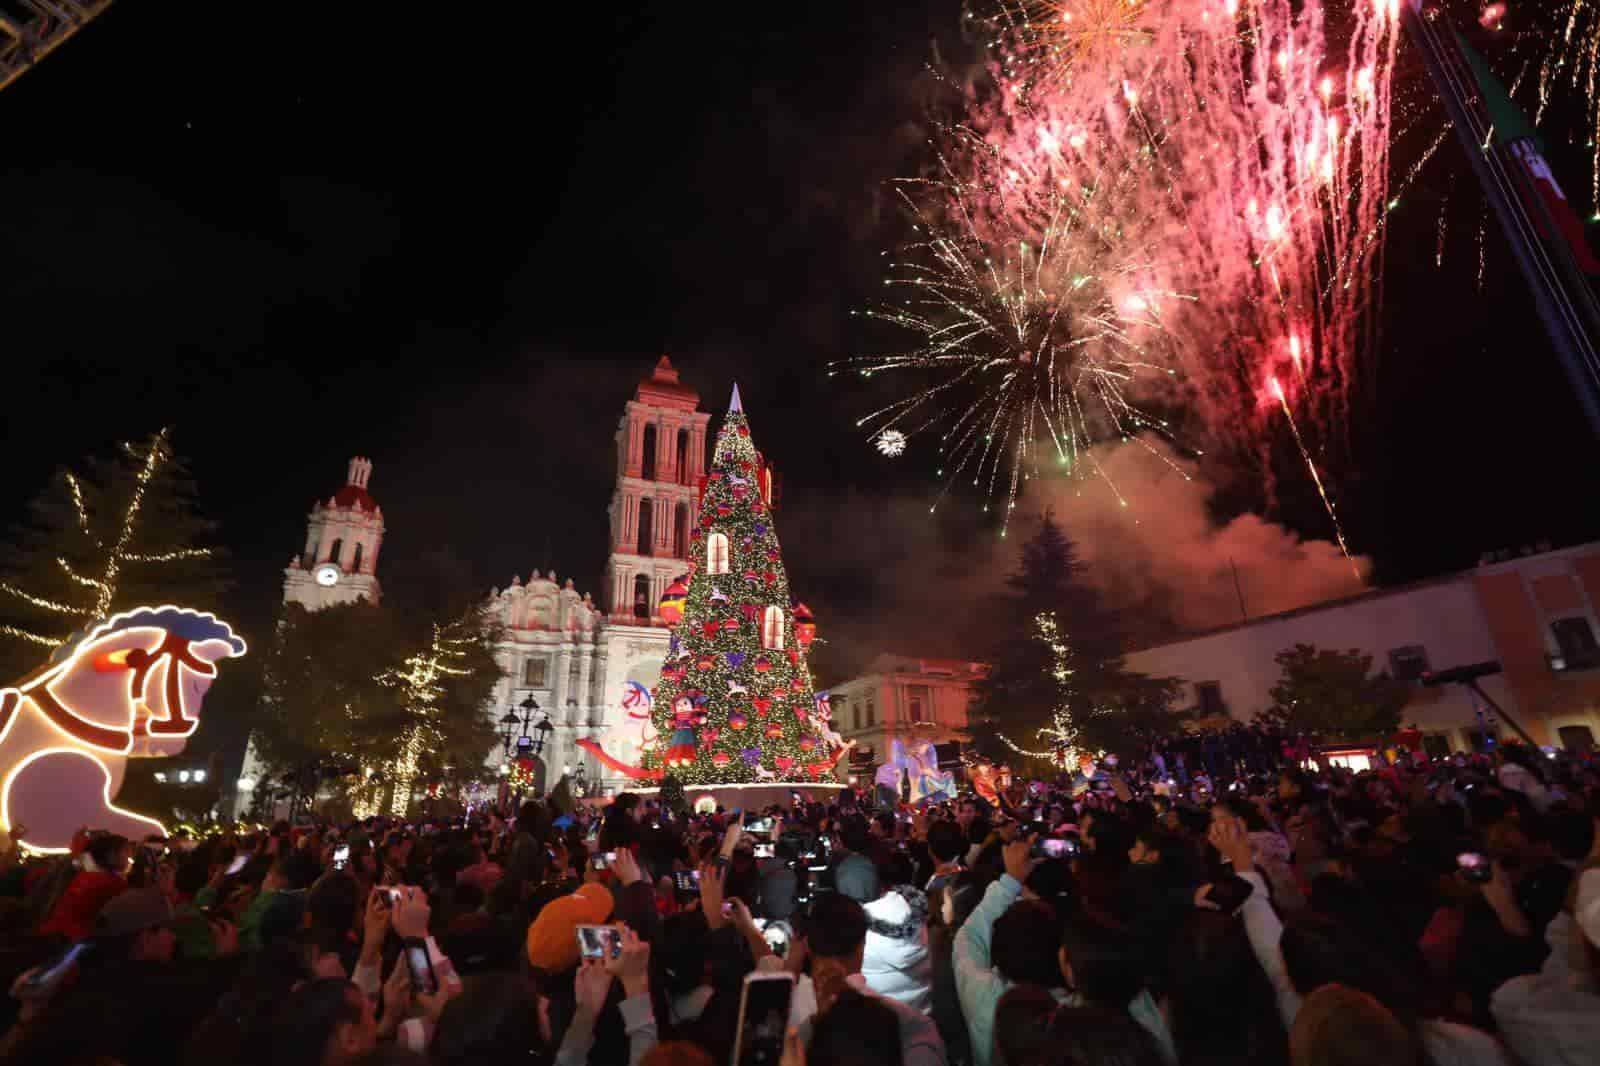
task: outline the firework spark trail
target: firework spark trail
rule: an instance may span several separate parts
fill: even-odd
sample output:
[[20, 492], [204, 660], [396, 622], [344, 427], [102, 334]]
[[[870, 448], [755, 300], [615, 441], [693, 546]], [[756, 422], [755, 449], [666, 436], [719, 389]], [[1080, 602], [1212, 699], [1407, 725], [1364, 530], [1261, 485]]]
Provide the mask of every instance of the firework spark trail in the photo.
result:
[[1270, 389], [1280, 406], [1312, 480], [1332, 521], [1337, 543], [1348, 561], [1357, 580], [1362, 580], [1362, 575], [1349, 549], [1332, 501], [1325, 489], [1319, 472], [1305, 444], [1279, 381], [1274, 377], [1270, 382]]
[[921, 387], [863, 419], [873, 434], [888, 428], [939, 431], [946, 476], [1006, 497], [1006, 511], [1049, 451], [1070, 472], [1093, 474], [1092, 445], [1155, 433], [1190, 449], [1217, 440], [1230, 456], [1264, 460], [1262, 380], [1292, 370], [1294, 387], [1281, 401], [1323, 430], [1341, 425], [1358, 347], [1371, 333], [1372, 294], [1387, 204], [1391, 80], [1398, 34], [1392, 0], [1362, 0], [1331, 30], [1321, 0], [1001, 0], [987, 24], [993, 35], [992, 91], [969, 97], [963, 119], [937, 130], [938, 173], [900, 187], [916, 215], [921, 240], [897, 260], [884, 281], [892, 298], [867, 312], [914, 335], [910, 349], [841, 363], [866, 375], [889, 369], [918, 372]]

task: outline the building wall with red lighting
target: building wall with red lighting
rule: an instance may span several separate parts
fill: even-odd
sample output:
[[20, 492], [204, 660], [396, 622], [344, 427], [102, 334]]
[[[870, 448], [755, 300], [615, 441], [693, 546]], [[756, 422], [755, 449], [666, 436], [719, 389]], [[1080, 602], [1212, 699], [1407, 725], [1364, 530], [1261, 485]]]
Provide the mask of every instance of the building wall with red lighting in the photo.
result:
[[[1438, 671], [1488, 660], [1500, 661], [1503, 673], [1483, 680], [1484, 691], [1542, 745], [1582, 747], [1600, 740], [1600, 542], [1490, 562], [1469, 571], [1252, 620], [1135, 652], [1127, 658], [1130, 668], [1183, 680], [1183, 708], [1220, 708], [1236, 719], [1247, 720], [1271, 706], [1270, 690], [1281, 675], [1274, 656], [1300, 642], [1337, 650], [1358, 649], [1373, 656], [1374, 668], [1408, 680], [1424, 670]], [[1515, 735], [1505, 721], [1481, 716], [1472, 694], [1459, 686], [1428, 688], [1416, 683], [1402, 723], [1421, 729], [1434, 749], [1469, 750], [1480, 741], [1472, 734], [1487, 727], [1502, 737]]]

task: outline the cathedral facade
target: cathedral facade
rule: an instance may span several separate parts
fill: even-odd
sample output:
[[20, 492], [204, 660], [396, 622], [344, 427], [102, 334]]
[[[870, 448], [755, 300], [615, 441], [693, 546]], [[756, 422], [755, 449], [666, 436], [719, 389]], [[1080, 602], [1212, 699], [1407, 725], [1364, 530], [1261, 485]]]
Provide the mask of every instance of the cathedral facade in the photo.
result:
[[[532, 724], [547, 716], [552, 729], [542, 757], [544, 782], [583, 766], [587, 782], [599, 787], [621, 784], [576, 743], [593, 738], [608, 751], [635, 755], [668, 646], [669, 628], [659, 611], [663, 591], [686, 572], [690, 532], [699, 520], [699, 484], [706, 471], [709, 414], [700, 410], [698, 393], [684, 384], [665, 355], [626, 403], [615, 435], [616, 481], [609, 509], [608, 555], [600, 601], [553, 572], [514, 576], [507, 587], [490, 590], [487, 607], [505, 632], [496, 652], [503, 675], [485, 712], [497, 726], [507, 710], [535, 701]], [[311, 505], [304, 548], [284, 568], [283, 602], [313, 610], [365, 600], [378, 603], [383, 593], [375, 572], [384, 534], [383, 512], [367, 488], [373, 469], [370, 459], [351, 459], [344, 487]], [[248, 793], [266, 773], [252, 746], [247, 753], [238, 788]], [[497, 746], [487, 762], [498, 772], [504, 754]]]
[[587, 782], [615, 786], [614, 776], [577, 745], [579, 739], [594, 739], [611, 752], [634, 752], [649, 717], [649, 700], [668, 650], [669, 628], [658, 607], [664, 590], [687, 570], [690, 531], [699, 521], [699, 482], [705, 476], [709, 414], [700, 410], [699, 394], [684, 384], [665, 355], [626, 404], [615, 435], [616, 481], [609, 509], [609, 548], [600, 603], [553, 572], [513, 578], [508, 587], [491, 591], [490, 608], [506, 632], [498, 656], [504, 675], [495, 693], [494, 718], [532, 698], [554, 728], [543, 756], [546, 782], [554, 782], [564, 770], [584, 767]]

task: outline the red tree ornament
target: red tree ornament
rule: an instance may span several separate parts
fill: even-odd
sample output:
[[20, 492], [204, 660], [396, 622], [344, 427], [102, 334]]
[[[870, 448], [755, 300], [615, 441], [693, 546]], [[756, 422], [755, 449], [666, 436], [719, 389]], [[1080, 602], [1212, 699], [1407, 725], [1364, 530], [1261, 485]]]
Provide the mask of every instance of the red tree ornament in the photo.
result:
[[783, 732], [783, 726], [778, 721], [770, 721], [765, 729], [765, 736], [769, 738], [777, 738], [782, 736]]
[[803, 603], [796, 605], [793, 612], [795, 637], [802, 648], [808, 648], [815, 636], [816, 626], [811, 610]]
[[741, 731], [746, 728], [748, 720], [744, 713], [737, 711], [729, 713], [728, 722], [730, 728], [736, 731]]

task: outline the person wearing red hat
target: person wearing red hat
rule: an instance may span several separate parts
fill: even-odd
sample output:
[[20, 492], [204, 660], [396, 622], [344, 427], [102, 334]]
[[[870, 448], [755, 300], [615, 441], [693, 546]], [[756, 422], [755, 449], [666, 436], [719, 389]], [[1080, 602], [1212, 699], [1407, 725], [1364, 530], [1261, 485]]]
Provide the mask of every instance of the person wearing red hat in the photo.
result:
[[83, 940], [93, 932], [95, 919], [105, 904], [128, 888], [126, 876], [132, 861], [133, 844], [125, 838], [110, 833], [89, 839], [78, 859], [81, 867], [39, 928], [41, 936], [59, 935], [72, 940]]

